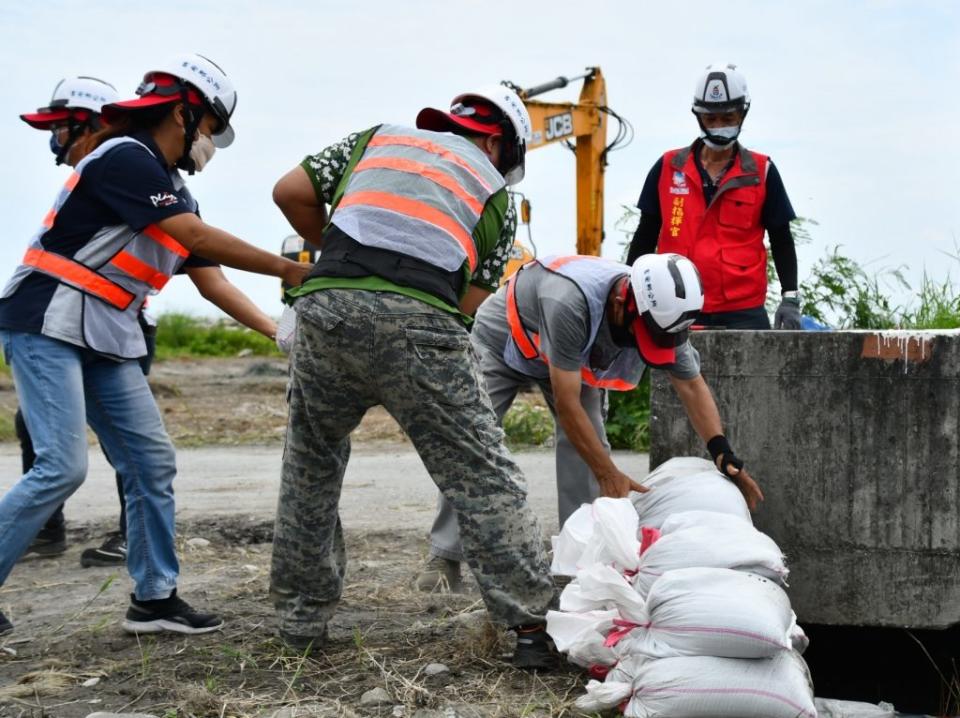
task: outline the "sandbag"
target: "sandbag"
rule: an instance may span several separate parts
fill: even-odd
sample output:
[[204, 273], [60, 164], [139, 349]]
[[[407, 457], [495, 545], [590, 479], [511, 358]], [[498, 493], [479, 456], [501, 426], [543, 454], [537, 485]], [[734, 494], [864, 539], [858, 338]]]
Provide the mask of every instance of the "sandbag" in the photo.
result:
[[668, 571], [695, 567], [732, 569], [756, 574], [776, 582], [785, 584], [788, 573], [782, 553], [774, 541], [745, 522], [733, 522], [721, 531], [708, 525], [680, 529], [662, 536], [641, 555], [637, 574], [633, 580], [637, 591], [643, 596], [647, 596], [656, 580]]
[[876, 705], [869, 703], [828, 699], [816, 698], [814, 702], [820, 718], [896, 718], [896, 713], [893, 705], [886, 703]]
[[642, 656], [629, 656], [612, 668], [603, 684], [592, 679], [587, 686], [587, 694], [576, 701], [577, 707], [589, 711], [607, 710], [627, 701], [623, 714], [630, 718], [816, 718], [810, 676], [803, 659], [791, 651], [782, 651], [769, 659], [740, 659], [709, 657], [684, 657], [655, 659]]
[[622, 618], [631, 622], [641, 624], [647, 622], [647, 614], [644, 601], [627, 579], [613, 568], [600, 564], [596, 564], [578, 572], [576, 579], [567, 585], [560, 595], [559, 606], [561, 611], [572, 613], [583, 613], [591, 611], [600, 611], [617, 610]]
[[671, 533], [688, 528], [709, 527], [719, 531], [730, 529], [735, 530], [742, 529], [744, 524], [753, 525], [749, 518], [745, 522], [743, 517], [714, 511], [693, 510], [672, 514], [662, 523], [659, 529], [662, 535]]
[[630, 500], [601, 497], [589, 505], [585, 504], [572, 514], [564, 524], [559, 535], [552, 538], [554, 553], [550, 571], [556, 575], [575, 576], [579, 570], [599, 563], [611, 566], [623, 573], [632, 573], [636, 571], [639, 561], [640, 543], [638, 539], [639, 529], [639, 518]]
[[547, 625], [546, 630], [553, 640], [558, 651], [567, 655], [568, 661], [585, 668], [614, 665], [619, 659], [613, 648], [605, 645], [607, 635], [613, 628], [620, 615], [618, 610], [593, 610], [580, 613], [571, 613], [559, 611], [548, 611], [546, 615]]
[[646, 493], [631, 492], [630, 498], [638, 514], [641, 525], [658, 528], [673, 514], [689, 511], [710, 511], [732, 515], [750, 523], [750, 512], [740, 490], [728, 479], [714, 468], [699, 472], [665, 477], [654, 483]]
[[654, 583], [648, 595], [645, 607], [649, 623], [630, 632], [630, 652], [661, 658], [680, 656], [709, 656], [739, 658], [763, 658], [791, 648], [791, 632], [795, 625], [789, 598], [778, 584], [757, 575], [721, 568], [686, 568], [667, 572]]
[[674, 478], [715, 470], [715, 465], [709, 460], [698, 457], [674, 457], [661, 464], [649, 473], [640, 483], [649, 488]]

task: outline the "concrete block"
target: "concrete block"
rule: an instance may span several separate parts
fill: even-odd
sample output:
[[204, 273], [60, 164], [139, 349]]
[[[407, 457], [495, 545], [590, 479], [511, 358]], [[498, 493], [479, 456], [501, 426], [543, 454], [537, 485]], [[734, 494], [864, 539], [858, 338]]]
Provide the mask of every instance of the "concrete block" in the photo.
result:
[[[786, 553], [791, 571], [789, 593], [801, 622], [847, 625], [941, 628], [960, 622], [960, 332], [753, 332], [717, 331], [692, 333], [692, 342], [701, 354], [704, 377], [715, 394], [728, 437], [767, 497], [754, 519], [757, 526], [774, 538]], [[652, 384], [651, 468], [674, 455], [706, 455], [664, 373], [654, 372]]]

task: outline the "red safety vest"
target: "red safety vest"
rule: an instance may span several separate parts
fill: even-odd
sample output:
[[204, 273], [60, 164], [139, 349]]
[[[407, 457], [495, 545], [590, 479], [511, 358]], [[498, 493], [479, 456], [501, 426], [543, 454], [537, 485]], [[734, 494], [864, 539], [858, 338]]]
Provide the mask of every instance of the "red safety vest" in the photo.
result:
[[759, 221], [766, 193], [767, 156], [740, 148], [709, 206], [705, 204], [700, 175], [695, 165], [692, 146], [664, 153], [658, 187], [658, 194], [663, 222], [658, 241], [658, 252], [680, 254], [691, 259], [700, 273], [704, 290], [704, 313], [725, 312], [764, 306], [767, 288], [767, 255], [763, 242], [765, 229]]

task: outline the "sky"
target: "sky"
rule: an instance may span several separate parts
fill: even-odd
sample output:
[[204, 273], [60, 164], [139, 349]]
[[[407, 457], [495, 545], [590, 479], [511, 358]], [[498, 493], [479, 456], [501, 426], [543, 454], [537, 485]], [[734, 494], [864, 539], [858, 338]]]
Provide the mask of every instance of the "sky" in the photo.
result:
[[[5, 170], [0, 176], [0, 207], [8, 235], [0, 247], [0, 266], [9, 277], [67, 174], [54, 164], [45, 135], [24, 125], [17, 116], [46, 104], [56, 82], [68, 75], [92, 75], [109, 81], [130, 98], [145, 71], [180, 52], [200, 52], [221, 65], [237, 86], [236, 143], [218, 152], [204, 172], [187, 180], [206, 221], [272, 252], [291, 231], [270, 198], [274, 182], [302, 159], [353, 132], [384, 122], [410, 124], [422, 106], [446, 107], [455, 94], [505, 79], [527, 87], [598, 65], [606, 76], [609, 107], [632, 122], [636, 135], [632, 145], [611, 155], [606, 175], [604, 256], [620, 257], [624, 235], [615, 228], [625, 205], [635, 204], [647, 172], [664, 150], [690, 144], [699, 131], [689, 109], [695, 81], [709, 62], [734, 62], [746, 76], [753, 102], [741, 139], [744, 145], [773, 157], [798, 215], [815, 220], [812, 243], [797, 247], [801, 282], [818, 258], [834, 246], [873, 270], [899, 267], [915, 286], [925, 271], [935, 278], [960, 277], [960, 202], [957, 198], [960, 151], [960, 4], [951, 0], [856, 1], [690, 0], [683, 2], [612, 1], [531, 3], [513, 0], [310, 1], [152, 2], [89, 0], [83, 2], [6, 0], [0, 7], [0, 131], [6, 137]], [[528, 154], [526, 179], [517, 187], [533, 202], [532, 235], [541, 254], [575, 253], [575, 166], [573, 154], [554, 144]], [[218, 316], [185, 277], [174, 280], [150, 303], [154, 310]], [[227, 275], [269, 314], [280, 312], [278, 280], [230, 270]], [[576, 100], [578, 86], [541, 96], [550, 101]], [[891, 290], [902, 303], [909, 295]]]

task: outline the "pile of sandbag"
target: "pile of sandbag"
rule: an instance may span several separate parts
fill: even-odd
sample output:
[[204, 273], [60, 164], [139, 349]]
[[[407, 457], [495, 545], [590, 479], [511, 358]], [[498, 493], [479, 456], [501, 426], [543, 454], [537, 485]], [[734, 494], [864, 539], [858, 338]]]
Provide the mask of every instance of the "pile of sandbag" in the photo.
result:
[[589, 669], [593, 678], [576, 704], [587, 712], [617, 708], [627, 717], [716, 718], [791, 718], [816, 716], [809, 673], [800, 655], [808, 644], [783, 589], [788, 574], [783, 555], [773, 540], [753, 527], [748, 509], [738, 489], [705, 460], [684, 458], [665, 463], [642, 482], [651, 490], [628, 499], [599, 499], [572, 514], [554, 541], [553, 573], [574, 577], [561, 594], [559, 610], [547, 613], [547, 629], [559, 649], [572, 662]]

